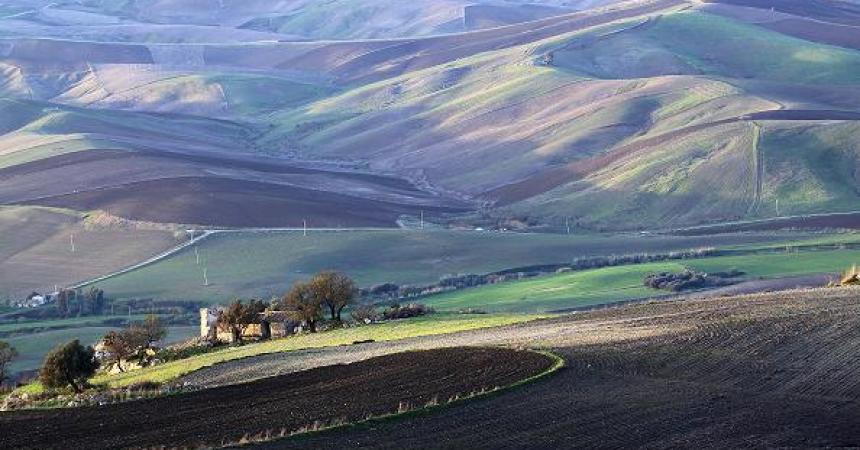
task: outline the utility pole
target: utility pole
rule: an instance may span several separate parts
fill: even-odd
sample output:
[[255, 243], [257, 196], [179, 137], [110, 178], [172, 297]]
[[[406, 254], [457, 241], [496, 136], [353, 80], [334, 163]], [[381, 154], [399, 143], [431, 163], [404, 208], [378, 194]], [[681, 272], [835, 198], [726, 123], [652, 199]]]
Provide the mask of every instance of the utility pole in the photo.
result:
[[304, 218], [303, 221], [303, 236], [307, 237], [307, 222]]

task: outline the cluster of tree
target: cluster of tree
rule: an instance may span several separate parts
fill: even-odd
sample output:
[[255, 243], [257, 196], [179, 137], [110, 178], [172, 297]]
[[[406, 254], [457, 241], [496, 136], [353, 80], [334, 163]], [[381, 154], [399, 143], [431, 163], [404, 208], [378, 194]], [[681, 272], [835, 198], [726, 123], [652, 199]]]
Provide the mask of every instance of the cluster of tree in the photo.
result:
[[382, 317], [387, 320], [391, 320], [402, 319], [421, 316], [434, 313], [433, 309], [422, 304], [410, 303], [412, 304], [403, 305], [395, 304], [384, 310], [382, 314]]
[[688, 290], [729, 285], [735, 282], [735, 278], [743, 274], [743, 272], [732, 270], [725, 272], [720, 272], [708, 274], [687, 269], [679, 273], [662, 272], [647, 275], [643, 282], [644, 285], [655, 289], [667, 290], [675, 292], [679, 292]]
[[132, 324], [121, 330], [110, 331], [104, 336], [103, 343], [105, 353], [104, 358], [107, 362], [115, 364], [120, 371], [124, 371], [123, 364], [129, 361], [134, 361], [141, 365], [145, 365], [154, 353], [154, 345], [165, 338], [167, 334], [167, 329], [158, 317], [154, 315], [148, 315], [143, 322]]
[[63, 289], [58, 292], [56, 302], [57, 314], [61, 317], [99, 315], [103, 314], [108, 303], [103, 290], [93, 286], [85, 293], [81, 290]]
[[354, 301], [358, 293], [357, 287], [354, 281], [346, 275], [330, 271], [325, 271], [316, 275], [310, 280], [306, 282], [296, 282], [284, 297], [281, 302], [284, 309], [292, 319], [306, 324], [311, 332], [316, 332], [318, 322], [322, 319], [324, 307], [329, 312], [331, 321], [341, 322], [342, 318], [342, 312], [345, 307]]
[[8, 378], [7, 368], [6, 368], [11, 361], [18, 355], [16, 349], [6, 342], [0, 340], [0, 384]]
[[267, 312], [273, 311], [283, 311], [291, 320], [305, 324], [311, 332], [316, 332], [319, 322], [324, 318], [324, 311], [328, 312], [332, 321], [338, 322], [342, 321], [342, 312], [357, 296], [358, 290], [353, 280], [343, 274], [331, 271], [326, 271], [317, 274], [309, 280], [296, 282], [282, 298], [274, 300], [269, 304], [260, 300], [251, 300], [245, 304], [240, 300], [236, 300], [220, 313], [218, 320], [218, 329], [231, 332], [232, 342], [241, 343], [246, 329], [253, 324], [261, 325], [261, 338], [266, 339], [270, 337], [271, 330]]

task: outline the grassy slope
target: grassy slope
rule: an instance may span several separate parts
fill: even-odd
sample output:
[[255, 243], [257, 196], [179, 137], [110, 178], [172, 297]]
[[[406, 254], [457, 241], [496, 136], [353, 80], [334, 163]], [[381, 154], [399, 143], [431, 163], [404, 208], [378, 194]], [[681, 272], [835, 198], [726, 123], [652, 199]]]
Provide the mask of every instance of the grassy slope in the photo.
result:
[[[779, 197], [783, 214], [857, 208], [851, 178], [845, 173], [857, 157], [856, 123], [822, 123], [799, 132], [793, 124], [782, 122], [763, 122], [761, 144], [764, 159], [765, 181], [762, 199], [757, 204], [754, 198], [754, 133], [750, 124], [729, 125], [701, 131], [654, 145], [586, 178], [559, 188], [512, 208], [515, 213], [572, 215], [603, 225], [634, 223], [649, 226], [775, 216], [775, 200]], [[792, 90], [790, 83], [828, 86], [838, 92], [839, 86], [860, 86], [860, 52], [808, 42], [720, 17], [694, 12], [671, 13], [647, 26], [606, 38], [583, 48], [577, 46], [557, 52], [555, 63], [561, 68], [598, 77], [651, 76], [669, 74], [715, 76], [741, 87], [734, 79], [785, 84], [780, 89], [769, 89], [767, 97], [780, 97], [773, 92]], [[757, 88], [746, 91], [734, 87], [721, 93], [700, 88], [691, 90], [687, 98], [678, 99], [650, 114], [657, 123], [642, 139], [701, 121], [702, 108], [719, 109], [731, 105], [734, 117], [744, 113], [737, 107], [744, 102], [757, 109], [777, 109], [780, 104], [756, 102]], [[808, 98], [808, 105], [794, 103], [794, 107], [824, 108], [819, 99]], [[652, 68], [654, 59], [664, 61]]]
[[465, 308], [477, 308], [492, 311], [544, 311], [596, 305], [621, 300], [649, 297], [655, 295], [654, 291], [642, 285], [643, 277], [648, 273], [656, 271], [680, 271], [684, 267], [679, 263], [661, 263], [614, 267], [563, 274], [521, 281], [501, 283], [489, 286], [442, 294], [426, 298], [426, 303], [440, 310], [455, 310]]
[[[698, 12], [676, 12], [643, 25], [640, 18], [555, 38], [527, 46], [490, 52], [361, 87], [274, 116], [277, 126], [259, 140], [264, 147], [288, 141], [311, 157], [353, 158], [373, 161], [372, 166], [389, 169], [425, 168], [432, 181], [450, 188], [478, 192], [528, 175], [541, 167], [577, 160], [623, 144], [688, 126], [781, 106], [769, 88], [766, 95], [747, 83], [751, 80], [791, 90], [790, 83], [828, 86], [837, 93], [841, 86], [860, 86], [860, 52], [805, 41], [721, 17]], [[751, 124], [736, 124], [698, 132], [659, 144], [581, 180], [571, 177], [571, 183], [513, 208], [508, 212], [553, 218], [562, 214], [582, 218], [582, 222], [629, 227], [694, 223], [773, 215], [767, 208], [755, 207], [752, 152], [754, 136]], [[797, 193], [785, 193], [785, 200], [797, 212], [831, 208], [835, 202], [820, 194], [805, 202], [791, 201]], [[789, 124], [768, 123], [763, 130], [763, 145]], [[766, 175], [775, 181], [775, 191], [790, 183], [766, 163]], [[803, 148], [809, 147], [798, 137], [791, 137], [782, 147]], [[826, 108], [812, 97], [792, 107]], [[851, 153], [848, 139], [832, 143], [837, 151]], [[822, 135], [838, 133], [828, 129], [839, 125], [820, 125]], [[542, 57], [549, 51], [554, 55], [551, 65], [544, 65]], [[793, 170], [802, 171], [812, 162], [802, 161]], [[809, 183], [795, 187], [808, 196]], [[774, 204], [765, 191], [761, 202]], [[843, 136], [856, 136], [856, 130], [842, 131]], [[826, 197], [842, 194], [828, 191]]]
[[385, 282], [404, 284], [432, 283], [442, 275], [456, 273], [481, 273], [536, 264], [563, 263], [577, 257], [644, 252], [654, 253], [710, 246], [773, 242], [782, 239], [779, 235], [743, 235], [708, 238], [643, 237], [632, 235], [567, 235], [434, 231], [378, 231], [370, 232], [312, 233], [305, 238], [299, 233], [247, 233], [215, 236], [198, 244], [202, 265], [208, 269], [209, 287], [202, 287], [202, 267], [197, 265], [193, 249], [189, 249], [158, 263], [97, 284], [113, 296], [222, 302], [237, 297], [282, 295], [291, 283], [323, 269], [340, 270], [355, 278], [362, 286]]
[[437, 314], [429, 316], [389, 322], [382, 324], [337, 330], [315, 334], [307, 334], [270, 341], [258, 344], [230, 348], [125, 374], [101, 375], [93, 380], [97, 383], [106, 383], [112, 386], [123, 386], [142, 381], [150, 381], [165, 382], [187, 373], [220, 362], [263, 354], [303, 349], [345, 345], [358, 341], [372, 339], [378, 341], [387, 341], [422, 336], [435, 335], [482, 328], [500, 326], [536, 319], [543, 316], [533, 315], [480, 315]]
[[711, 272], [723, 271], [733, 268], [746, 272], [747, 277], [776, 277], [838, 272], [860, 261], [860, 250], [833, 250], [777, 253], [737, 256], [726, 256], [666, 263], [654, 263], [603, 268], [562, 274], [521, 281], [510, 282], [442, 294], [425, 298], [424, 302], [441, 310], [468, 308], [477, 308], [489, 311], [524, 312], [537, 312], [591, 306], [612, 302], [664, 295], [668, 293], [644, 287], [642, 283], [644, 276], [649, 273], [665, 271], [680, 271], [686, 266], [700, 271]]
[[718, 16], [699, 12], [683, 12], [664, 16], [654, 27], [646, 29], [643, 33], [647, 39], [659, 42], [666, 50], [678, 56], [692, 66], [706, 74], [724, 76], [732, 78], [754, 78], [793, 83], [857, 84], [860, 70], [860, 52], [797, 39]]

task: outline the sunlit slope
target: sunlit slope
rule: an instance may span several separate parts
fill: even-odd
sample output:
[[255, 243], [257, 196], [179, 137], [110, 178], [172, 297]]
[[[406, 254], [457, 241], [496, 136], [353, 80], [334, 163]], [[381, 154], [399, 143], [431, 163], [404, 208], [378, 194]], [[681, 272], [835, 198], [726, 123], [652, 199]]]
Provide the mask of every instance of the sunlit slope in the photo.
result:
[[0, 97], [0, 168], [13, 166], [67, 153], [90, 150], [107, 150], [150, 149], [181, 151], [204, 149], [209, 152], [225, 151], [234, 152], [247, 151], [248, 127], [229, 122], [199, 117], [88, 109]]
[[[277, 126], [259, 140], [260, 146], [285, 145], [306, 157], [366, 161], [375, 169], [416, 174], [443, 188], [488, 198], [506, 206], [506, 213], [556, 220], [569, 216], [588, 226], [626, 228], [774, 216], [780, 199], [780, 214], [856, 209], [853, 178], [833, 174], [852, 170], [856, 156], [856, 118], [841, 112], [858, 112], [845, 100], [856, 97], [860, 83], [860, 52], [806, 41], [711, 14], [684, 11], [648, 15], [508, 49], [490, 52], [349, 90], [341, 94], [274, 115]], [[832, 117], [827, 114], [776, 116], [757, 113], [781, 109], [842, 111]]]

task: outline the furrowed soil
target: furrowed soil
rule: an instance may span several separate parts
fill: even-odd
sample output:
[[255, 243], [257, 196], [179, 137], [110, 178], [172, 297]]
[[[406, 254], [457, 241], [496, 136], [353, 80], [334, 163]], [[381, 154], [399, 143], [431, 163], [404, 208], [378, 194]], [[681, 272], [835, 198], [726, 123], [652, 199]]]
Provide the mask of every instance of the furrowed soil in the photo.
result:
[[328, 366], [243, 384], [228, 386], [168, 397], [97, 407], [5, 413], [0, 413], [0, 448], [79, 449], [219, 446], [250, 436], [268, 432], [290, 432], [315, 423], [329, 424], [334, 420], [353, 422], [397, 412], [401, 405], [418, 409], [432, 402], [446, 403], [451, 398], [510, 385], [543, 372], [555, 364], [551, 357], [538, 353], [497, 348], [448, 348], [436, 350], [395, 354], [346, 365]]
[[[860, 290], [852, 288], [791, 291], [723, 298], [648, 303], [491, 330], [410, 342], [408, 346], [502, 343], [551, 348], [566, 359], [566, 367], [549, 379], [500, 395], [457, 405], [432, 414], [297, 437], [253, 446], [266, 449], [421, 448], [678, 448], [853, 447], [860, 445], [860, 377]], [[369, 353], [373, 344], [353, 351]], [[313, 358], [325, 357], [330, 352], [317, 352]]]

